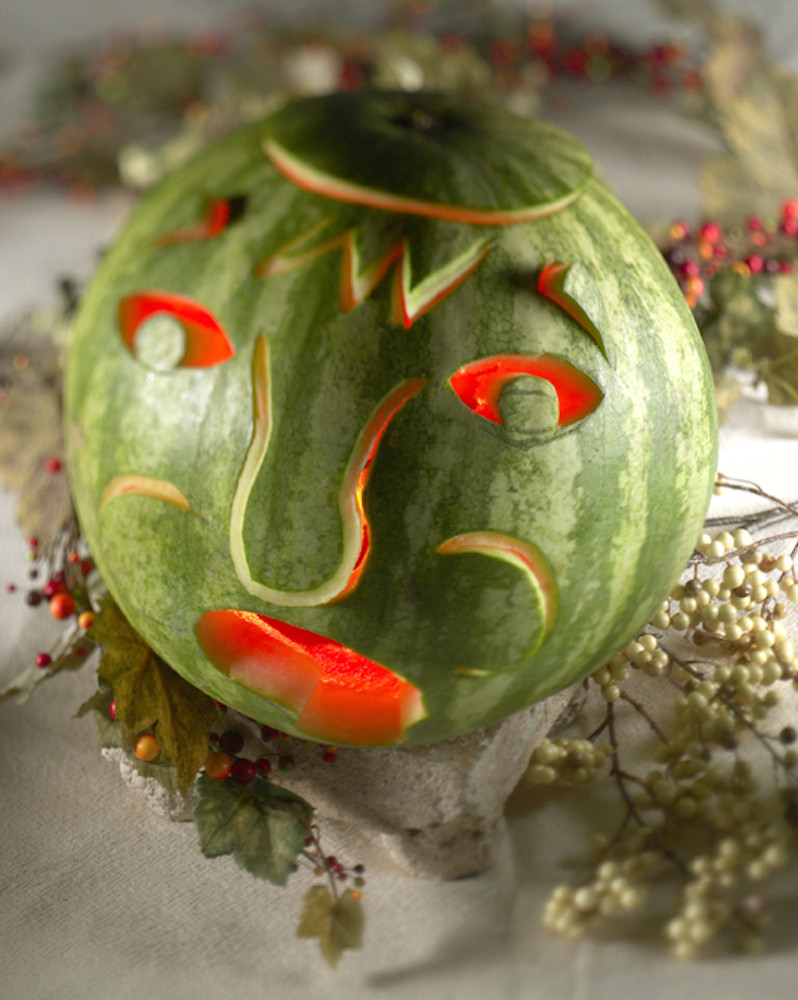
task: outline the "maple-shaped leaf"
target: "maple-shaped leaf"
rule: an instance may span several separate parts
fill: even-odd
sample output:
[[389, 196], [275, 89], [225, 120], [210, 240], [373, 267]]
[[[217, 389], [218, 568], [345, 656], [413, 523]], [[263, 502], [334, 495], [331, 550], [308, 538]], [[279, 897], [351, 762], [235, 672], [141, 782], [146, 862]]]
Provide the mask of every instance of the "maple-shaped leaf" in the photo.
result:
[[776, 405], [798, 405], [798, 337], [775, 330], [769, 340], [770, 359], [759, 365], [760, 376], [767, 386], [769, 403]]
[[62, 530], [75, 521], [66, 474], [63, 467], [64, 446], [62, 426], [60, 356], [52, 340], [23, 320], [19, 328], [4, 334], [0, 343], [0, 469], [5, 487], [18, 494], [16, 517], [25, 536], [39, 539], [39, 553], [45, 553]]
[[728, 152], [707, 159], [702, 169], [701, 182], [705, 198], [704, 211], [707, 216], [725, 220], [738, 218], [742, 214], [775, 214], [786, 198], [793, 196], [798, 188], [798, 160], [796, 156], [796, 111], [798, 95], [797, 84], [766, 59], [759, 33], [749, 24], [737, 18], [721, 17], [714, 22], [715, 43], [704, 65], [704, 76], [715, 119], [726, 143]]
[[92, 631], [96, 641], [104, 647], [98, 671], [99, 679], [110, 687], [114, 695], [116, 716], [131, 737], [154, 727], [164, 760], [175, 769], [177, 785], [180, 790], [186, 790], [192, 783], [207, 754], [209, 728], [218, 714], [213, 700], [187, 682], [174, 671], [149, 647], [128, 622], [118, 607], [110, 598], [105, 598], [95, 618]]
[[361, 900], [348, 889], [336, 900], [327, 885], [312, 885], [305, 895], [303, 909], [297, 929], [297, 936], [304, 938], [318, 937], [322, 954], [327, 962], [335, 969], [344, 950], [360, 948], [362, 944], [364, 917]]
[[261, 778], [244, 785], [212, 779], [202, 774], [195, 785], [199, 797], [194, 814], [202, 852], [207, 858], [230, 854], [240, 867], [277, 885], [284, 885], [304, 844], [313, 813], [312, 807], [300, 797]]

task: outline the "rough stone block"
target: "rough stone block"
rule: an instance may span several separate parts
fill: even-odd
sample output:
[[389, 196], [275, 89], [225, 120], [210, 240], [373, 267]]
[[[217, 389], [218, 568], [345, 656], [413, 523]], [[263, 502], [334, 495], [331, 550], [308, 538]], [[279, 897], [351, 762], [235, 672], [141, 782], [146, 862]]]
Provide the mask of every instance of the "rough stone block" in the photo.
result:
[[[503, 827], [503, 805], [527, 767], [535, 746], [554, 728], [577, 696], [573, 689], [559, 693], [489, 728], [453, 740], [422, 747], [396, 748], [339, 748], [334, 763], [323, 762], [321, 747], [296, 740], [278, 738], [267, 745], [270, 752], [291, 754], [296, 767], [277, 776], [276, 780], [314, 805], [322, 825], [326, 819], [356, 827], [359, 835], [379, 839], [401, 866], [414, 875], [450, 879], [476, 874], [490, 867]], [[104, 752], [119, 760], [123, 778], [131, 788], [144, 795], [158, 813], [174, 820], [191, 819], [192, 797], [172, 796], [152, 779], [143, 778], [120, 751]], [[236, 726], [250, 735], [243, 752], [255, 756], [263, 752], [256, 727], [237, 718]]]

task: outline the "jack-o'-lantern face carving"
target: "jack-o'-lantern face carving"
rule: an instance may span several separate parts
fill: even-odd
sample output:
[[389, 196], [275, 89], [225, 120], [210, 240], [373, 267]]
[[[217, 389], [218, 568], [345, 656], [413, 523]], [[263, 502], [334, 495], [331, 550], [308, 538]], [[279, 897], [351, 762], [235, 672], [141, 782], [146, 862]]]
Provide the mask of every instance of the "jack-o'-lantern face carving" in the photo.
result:
[[[219, 186], [187, 212], [174, 182], [150, 220], [131, 235], [82, 329], [95, 328], [94, 307], [106, 318], [93, 347], [113, 369], [113, 391], [97, 377], [71, 388], [76, 498], [92, 546], [118, 602], [161, 655], [212, 695], [273, 726], [323, 741], [370, 745], [440, 738], [489, 722], [581, 674], [639, 627], [680, 568], [689, 546], [683, 527], [651, 586], [643, 546], [671, 538], [685, 506], [635, 487], [631, 456], [649, 455], [648, 484], [664, 461], [693, 462], [706, 493], [707, 460], [685, 459], [685, 417], [713, 426], [705, 400], [706, 372], [693, 339], [679, 347], [693, 382], [651, 413], [651, 372], [667, 373], [669, 344], [633, 287], [622, 310], [608, 300], [608, 242], [595, 238], [596, 220], [616, 210], [591, 191], [588, 161], [578, 147], [546, 128], [532, 145], [548, 171], [524, 186], [516, 165], [503, 193], [487, 195], [481, 163], [464, 159], [431, 197], [430, 162], [414, 180], [407, 168], [378, 188], [367, 164], [334, 158], [342, 138], [308, 101], [305, 130], [279, 112], [260, 144], [252, 132], [230, 145]], [[470, 128], [481, 144], [493, 126], [431, 99], [381, 94], [355, 126], [413, 150], [419, 141], [436, 163]], [[529, 157], [528, 124], [499, 115], [506, 152]], [[604, 566], [631, 550], [640, 565], [635, 586], [609, 581]], [[106, 420], [105, 446], [95, 444], [100, 411]], [[630, 506], [619, 520], [616, 493]]]

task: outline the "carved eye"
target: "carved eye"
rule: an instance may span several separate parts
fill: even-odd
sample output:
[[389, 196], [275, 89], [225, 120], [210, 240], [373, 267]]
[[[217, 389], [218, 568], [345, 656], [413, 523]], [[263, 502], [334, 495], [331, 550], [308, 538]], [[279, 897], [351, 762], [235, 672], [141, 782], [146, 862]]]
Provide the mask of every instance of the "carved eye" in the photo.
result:
[[142, 363], [158, 372], [166, 372], [178, 367], [210, 367], [224, 362], [235, 356], [234, 348], [218, 321], [208, 310], [192, 299], [161, 292], [145, 292], [126, 297], [119, 303], [118, 318], [122, 339], [129, 349]]
[[603, 392], [591, 378], [564, 359], [546, 353], [537, 355], [496, 355], [464, 365], [449, 380], [451, 387], [463, 403], [476, 414], [504, 429], [506, 437], [516, 443], [539, 443], [552, 437], [558, 430], [576, 424], [594, 411], [603, 398]]

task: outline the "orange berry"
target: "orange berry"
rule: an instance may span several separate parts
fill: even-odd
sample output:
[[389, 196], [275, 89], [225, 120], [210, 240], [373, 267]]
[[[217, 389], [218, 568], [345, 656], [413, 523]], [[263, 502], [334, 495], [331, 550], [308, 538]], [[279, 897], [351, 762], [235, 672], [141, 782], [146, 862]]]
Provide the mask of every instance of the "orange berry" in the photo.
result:
[[219, 780], [226, 778], [230, 774], [232, 766], [232, 760], [227, 754], [221, 751], [212, 751], [207, 754], [204, 764], [205, 771], [208, 777]]
[[49, 609], [52, 616], [57, 619], [62, 620], [70, 617], [75, 611], [76, 607], [74, 599], [68, 592], [61, 592], [54, 595], [49, 602]]
[[144, 762], [152, 762], [160, 755], [160, 748], [157, 739], [154, 734], [148, 733], [144, 733], [139, 736], [135, 742], [134, 751], [135, 756], [140, 760]]
[[682, 221], [677, 221], [670, 226], [669, 233], [670, 238], [677, 241], [682, 240], [688, 236], [690, 231], [686, 222]]
[[90, 611], [83, 611], [78, 618], [78, 624], [81, 629], [87, 630], [93, 625], [94, 617], [94, 613]]
[[698, 253], [702, 260], [710, 260], [715, 254], [715, 250], [714, 246], [711, 242], [701, 239], [698, 244]]

